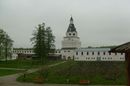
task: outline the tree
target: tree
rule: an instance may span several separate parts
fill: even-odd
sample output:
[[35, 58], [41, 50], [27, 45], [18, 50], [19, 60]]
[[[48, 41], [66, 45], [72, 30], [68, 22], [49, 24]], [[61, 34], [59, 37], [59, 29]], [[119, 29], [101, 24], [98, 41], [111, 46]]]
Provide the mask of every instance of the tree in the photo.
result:
[[45, 63], [46, 58], [50, 50], [50, 48], [53, 44], [54, 42], [51, 41], [55, 39], [53, 38], [52, 40], [52, 35], [53, 37], [52, 32], [50, 28], [45, 28], [45, 23], [41, 23], [43, 24], [39, 24], [37, 28], [36, 26], [36, 29], [33, 34], [33, 38], [31, 38], [32, 44], [35, 46], [33, 46], [35, 54], [36, 54], [36, 56], [40, 58], [42, 63]]
[[11, 49], [12, 51], [13, 41], [6, 32], [1, 29], [0, 30], [0, 55], [1, 59], [3, 59], [7, 61], [7, 58], [12, 56], [11, 53], [12, 55]]
[[4, 42], [5, 50], [5, 58], [6, 62], [8, 57], [12, 57], [12, 53], [11, 50], [13, 45], [13, 41], [6, 33]]
[[54, 36], [50, 27], [47, 27], [46, 30], [46, 34], [47, 40], [46, 38], [47, 46], [47, 50], [48, 54], [49, 52], [53, 52], [53, 51], [55, 47], [54, 43], [55, 41], [55, 36]]

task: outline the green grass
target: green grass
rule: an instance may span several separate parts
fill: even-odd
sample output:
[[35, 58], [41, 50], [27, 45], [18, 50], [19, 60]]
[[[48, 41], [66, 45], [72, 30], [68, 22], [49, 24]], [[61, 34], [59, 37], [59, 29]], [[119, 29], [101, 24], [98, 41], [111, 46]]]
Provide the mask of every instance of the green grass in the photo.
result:
[[13, 74], [21, 72], [22, 71], [16, 70], [10, 70], [0, 69], [0, 76], [3, 76]]
[[[103, 85], [107, 84], [107, 85], [111, 84], [116, 85], [121, 84], [123, 85], [127, 83], [126, 76], [125, 67], [125, 63], [123, 62], [79, 62], [69, 61], [67, 62], [51, 68], [45, 69], [44, 69], [42, 73], [37, 72], [29, 74], [24, 79], [24, 81], [29, 82], [33, 82], [35, 77], [41, 76], [46, 79], [43, 81], [46, 83], [52, 83], [65, 84], [69, 83], [74, 84], [79, 84], [79, 80], [90, 80], [90, 84], [103, 84]], [[23, 76], [22, 76], [17, 79], [19, 81], [23, 81]], [[66, 81], [69, 79], [69, 82]]]
[[[8, 61], [7, 62], [5, 61], [0, 61], [0, 68], [4, 68], [2, 67], [9, 68], [17, 68], [28, 69], [38, 67], [43, 65], [44, 64], [40, 64], [42, 63], [38, 60], [12, 60]], [[44, 65], [47, 65], [59, 62], [60, 61], [47, 61]]]

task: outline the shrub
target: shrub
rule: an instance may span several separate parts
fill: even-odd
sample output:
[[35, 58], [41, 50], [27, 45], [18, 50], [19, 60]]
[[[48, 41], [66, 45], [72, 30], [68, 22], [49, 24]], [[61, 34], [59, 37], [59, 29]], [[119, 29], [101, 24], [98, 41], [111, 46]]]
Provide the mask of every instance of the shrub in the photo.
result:
[[44, 83], [44, 78], [41, 76], [36, 76], [34, 79], [34, 83], [39, 83], [40, 84]]

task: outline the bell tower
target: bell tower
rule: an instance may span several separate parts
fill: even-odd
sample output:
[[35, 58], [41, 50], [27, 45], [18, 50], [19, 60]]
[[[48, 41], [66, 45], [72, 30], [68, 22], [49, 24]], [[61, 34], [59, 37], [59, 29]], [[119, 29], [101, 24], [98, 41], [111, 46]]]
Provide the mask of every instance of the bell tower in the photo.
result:
[[78, 34], [75, 27], [73, 18], [71, 16], [70, 21], [68, 28], [66, 32], [66, 36], [63, 38], [62, 45], [62, 50], [64, 53], [63, 54], [65, 55], [62, 55], [66, 58], [67, 56], [67, 58], [71, 57], [72, 60], [74, 50], [80, 48], [81, 46], [80, 37], [79, 39]]

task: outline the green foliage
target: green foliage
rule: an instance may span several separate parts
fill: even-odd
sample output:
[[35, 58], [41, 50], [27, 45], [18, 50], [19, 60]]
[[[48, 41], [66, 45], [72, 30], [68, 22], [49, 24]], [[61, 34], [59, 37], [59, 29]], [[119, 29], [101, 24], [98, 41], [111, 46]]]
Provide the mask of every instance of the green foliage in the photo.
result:
[[11, 51], [13, 43], [13, 41], [6, 32], [1, 29], [0, 30], [0, 59], [3, 59], [7, 61], [7, 58], [11, 58], [12, 54], [11, 56]]
[[55, 41], [55, 36], [53, 36], [52, 31], [50, 27], [47, 27], [46, 30], [46, 35], [47, 37], [46, 42], [47, 46], [45, 47], [47, 47], [47, 51], [48, 53], [51, 52], [53, 53], [52, 49], [53, 51], [55, 47], [54, 43]]
[[39, 57], [41, 59], [42, 63], [45, 63], [46, 58], [50, 51], [54, 46], [54, 42], [55, 42], [54, 38], [55, 38], [52, 33], [52, 31], [50, 27], [45, 28], [45, 23], [42, 23], [41, 25], [40, 23], [33, 34], [33, 38], [31, 39], [32, 43], [34, 46], [34, 52], [36, 53], [37, 57]]

